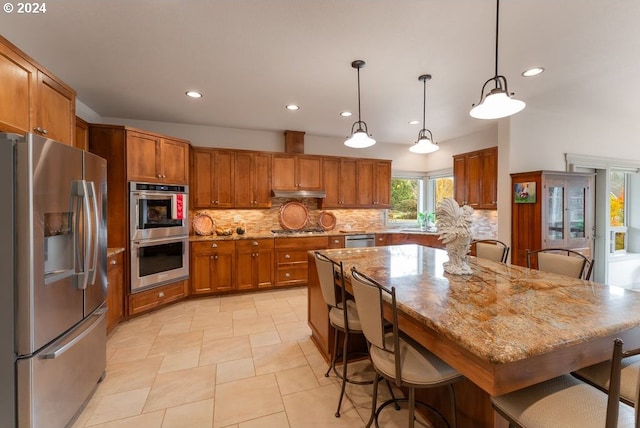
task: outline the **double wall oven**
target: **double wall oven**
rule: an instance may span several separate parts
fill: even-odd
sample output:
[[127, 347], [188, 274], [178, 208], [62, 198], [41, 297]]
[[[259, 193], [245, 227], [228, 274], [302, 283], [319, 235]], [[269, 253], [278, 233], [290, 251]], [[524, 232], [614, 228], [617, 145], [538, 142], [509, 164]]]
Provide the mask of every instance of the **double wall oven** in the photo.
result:
[[131, 293], [188, 278], [189, 270], [188, 186], [149, 183], [129, 182], [130, 194], [130, 222], [131, 256]]

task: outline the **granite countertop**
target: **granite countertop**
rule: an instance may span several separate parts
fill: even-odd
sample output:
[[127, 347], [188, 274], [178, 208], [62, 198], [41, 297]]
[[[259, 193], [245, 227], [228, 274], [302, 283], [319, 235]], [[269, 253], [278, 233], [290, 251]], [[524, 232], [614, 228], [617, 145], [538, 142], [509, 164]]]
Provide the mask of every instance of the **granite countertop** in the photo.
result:
[[218, 236], [214, 234], [210, 235], [190, 235], [190, 241], [228, 240], [256, 239], [271, 238], [313, 237], [316, 236], [343, 236], [367, 233], [367, 234], [384, 233], [411, 233], [429, 235], [437, 235], [436, 232], [421, 231], [418, 229], [395, 229], [373, 230], [354, 230], [349, 231], [331, 230], [323, 232], [276, 233], [270, 231], [254, 233], [248, 233], [241, 235], [234, 234], [227, 236]]
[[617, 333], [640, 325], [640, 293], [536, 270], [470, 257], [471, 275], [452, 275], [444, 272], [442, 265], [448, 258], [446, 251], [417, 245], [397, 245], [399, 246], [322, 250], [326, 255], [344, 263], [346, 276], [349, 280], [352, 266], [387, 286], [395, 286], [399, 310], [484, 360], [497, 364], [513, 362]]
[[117, 254], [125, 251], [125, 249], [121, 247], [115, 247], [111, 248], [107, 248], [107, 257], [111, 257]]

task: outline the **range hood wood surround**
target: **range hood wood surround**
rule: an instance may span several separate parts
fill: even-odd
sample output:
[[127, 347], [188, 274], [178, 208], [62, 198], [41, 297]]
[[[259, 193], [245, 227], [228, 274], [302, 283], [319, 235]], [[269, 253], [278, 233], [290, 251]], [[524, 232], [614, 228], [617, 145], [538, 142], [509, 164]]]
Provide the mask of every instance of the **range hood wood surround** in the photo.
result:
[[[284, 133], [285, 139], [285, 148], [284, 152], [288, 154], [304, 154], [304, 138], [305, 132], [299, 131], [286, 130]], [[275, 189], [271, 191], [273, 197], [293, 198], [322, 198], [326, 197], [326, 190], [279, 190]]]

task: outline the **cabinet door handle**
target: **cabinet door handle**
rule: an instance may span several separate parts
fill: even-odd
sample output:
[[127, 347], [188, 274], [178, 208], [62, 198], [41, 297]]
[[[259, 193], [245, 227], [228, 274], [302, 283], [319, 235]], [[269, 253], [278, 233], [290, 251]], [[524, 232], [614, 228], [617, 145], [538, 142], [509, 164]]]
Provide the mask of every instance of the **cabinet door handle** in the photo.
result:
[[214, 202], [214, 204], [218, 204], [219, 202], [220, 201], [216, 200], [212, 202]]
[[290, 259], [292, 257], [288, 254], [285, 254], [284, 258], [286, 259]]
[[162, 174], [158, 174], [157, 177], [158, 178], [162, 178]]
[[253, 246], [257, 246], [260, 244], [256, 241], [253, 241], [252, 244]]
[[214, 258], [216, 261], [218, 259], [218, 255], [215, 255]]
[[111, 266], [112, 265], [116, 265], [117, 264], [117, 260], [113, 259], [110, 261]]
[[48, 134], [48, 130], [40, 127], [38, 127], [34, 128], [35, 133], [36, 132], [44, 135]]
[[158, 298], [162, 298], [165, 297], [164, 291], [163, 293], [162, 291], [158, 293]]
[[211, 246], [211, 248], [217, 248], [218, 247], [216, 243], [213, 243]]
[[290, 273], [286, 272], [284, 276], [286, 277], [284, 278], [289, 278], [291, 276]]

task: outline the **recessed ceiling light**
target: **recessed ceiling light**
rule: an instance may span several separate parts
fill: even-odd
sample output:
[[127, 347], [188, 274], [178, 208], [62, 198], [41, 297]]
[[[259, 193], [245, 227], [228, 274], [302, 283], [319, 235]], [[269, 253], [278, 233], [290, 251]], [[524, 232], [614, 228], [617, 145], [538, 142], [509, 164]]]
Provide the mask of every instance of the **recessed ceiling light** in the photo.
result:
[[407, 123], [411, 125], [416, 125], [420, 123], [420, 121], [416, 120], [412, 120]]
[[185, 92], [185, 95], [189, 97], [198, 99], [203, 97], [203, 94], [197, 91], [190, 90], [190, 91]]
[[531, 77], [536, 76], [542, 73], [545, 69], [541, 67], [536, 67], [524, 71], [523, 73], [522, 71], [522, 76], [527, 77]]
[[300, 109], [301, 108], [297, 105], [292, 104], [286, 105], [285, 109], [286, 108], [288, 110], [295, 111]]
[[352, 116], [352, 113], [348, 111], [344, 111], [340, 113], [340, 116], [343, 117], [348, 117]]

